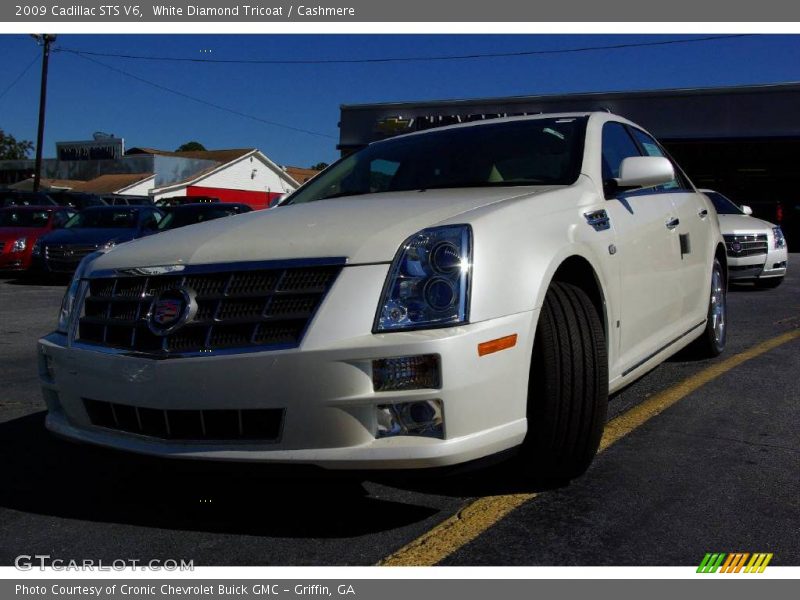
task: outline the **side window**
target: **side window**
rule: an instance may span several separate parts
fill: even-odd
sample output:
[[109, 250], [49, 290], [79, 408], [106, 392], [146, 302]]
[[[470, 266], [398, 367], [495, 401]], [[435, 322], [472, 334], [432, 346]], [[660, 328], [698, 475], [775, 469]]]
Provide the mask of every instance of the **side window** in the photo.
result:
[[652, 156], [664, 157], [670, 160], [673, 164], [673, 168], [676, 174], [676, 179], [666, 184], [657, 187], [656, 190], [663, 191], [682, 189], [690, 189], [690, 187], [682, 175], [680, 170], [674, 162], [664, 151], [654, 138], [640, 130], [635, 128], [631, 128], [633, 135], [644, 151], [645, 155]]
[[616, 122], [608, 122], [603, 125], [602, 140], [602, 173], [604, 184], [615, 178], [619, 177], [620, 166], [624, 158], [640, 156], [640, 152], [635, 142], [624, 125]]
[[392, 179], [397, 172], [400, 165], [399, 162], [382, 159], [375, 159], [370, 164], [370, 191], [375, 192], [380, 192], [389, 189]]

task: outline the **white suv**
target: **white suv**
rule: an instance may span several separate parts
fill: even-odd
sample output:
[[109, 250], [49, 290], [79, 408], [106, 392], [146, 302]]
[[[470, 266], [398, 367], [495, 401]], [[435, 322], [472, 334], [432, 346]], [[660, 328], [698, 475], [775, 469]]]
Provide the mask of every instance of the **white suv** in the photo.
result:
[[785, 276], [788, 265], [788, 248], [781, 228], [771, 223], [751, 216], [753, 211], [747, 206], [740, 207], [719, 192], [704, 189], [700, 191], [710, 198], [718, 214], [719, 224], [727, 247], [729, 277], [732, 282], [752, 282], [759, 288], [775, 288], [781, 284]]
[[380, 141], [340, 160], [272, 209], [195, 225], [124, 244], [84, 259], [65, 297], [57, 331], [39, 341], [40, 373], [48, 408], [47, 427], [58, 435], [135, 452], [182, 458], [307, 463], [329, 468], [388, 469], [453, 465], [512, 449], [530, 470], [558, 477], [576, 477], [588, 467], [597, 449], [605, 421], [608, 393], [624, 387], [691, 342], [707, 355], [721, 353], [726, 341], [726, 253], [710, 201], [695, 189], [651, 135], [627, 120], [608, 113], [573, 113], [502, 119], [446, 127]]

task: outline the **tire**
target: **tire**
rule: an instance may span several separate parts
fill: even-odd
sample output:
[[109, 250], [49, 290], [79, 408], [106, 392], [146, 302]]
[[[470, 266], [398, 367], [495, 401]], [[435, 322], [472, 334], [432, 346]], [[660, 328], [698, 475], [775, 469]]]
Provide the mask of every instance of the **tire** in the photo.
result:
[[721, 354], [725, 347], [727, 339], [727, 294], [725, 274], [719, 261], [715, 258], [712, 270], [711, 287], [706, 325], [702, 335], [689, 346], [690, 352], [700, 358], [712, 358]]
[[597, 451], [605, 423], [608, 399], [608, 363], [606, 343], [602, 321], [590, 299], [582, 289], [569, 283], [553, 282], [546, 295], [538, 323], [532, 358], [528, 391], [528, 431], [521, 449], [520, 458], [536, 475], [556, 479], [572, 479], [584, 473], [591, 463]]
[[783, 281], [784, 277], [782, 276], [780, 277], [774, 277], [762, 279], [755, 279], [755, 287], [762, 289], [773, 289], [778, 287]]

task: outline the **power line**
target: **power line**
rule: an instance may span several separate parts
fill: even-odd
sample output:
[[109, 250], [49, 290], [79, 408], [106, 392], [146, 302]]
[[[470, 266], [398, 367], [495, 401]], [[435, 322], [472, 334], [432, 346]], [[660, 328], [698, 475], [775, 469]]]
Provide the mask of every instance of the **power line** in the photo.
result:
[[495, 53], [480, 53], [457, 55], [437, 55], [409, 57], [392, 57], [357, 59], [292, 59], [284, 60], [192, 58], [188, 57], [153, 56], [96, 52], [74, 48], [60, 47], [58, 51], [71, 53], [85, 57], [92, 56], [152, 61], [230, 64], [295, 65], [330, 64], [388, 63], [393, 62], [416, 62], [464, 60], [567, 54], [622, 49], [697, 43], [751, 37], [757, 34], [731, 34], [685, 39], [679, 39], [644, 42], [545, 50], [535, 50]]
[[38, 53], [31, 61], [15, 79], [0, 93], [0, 99], [17, 84], [28, 71], [39, 59]]
[[296, 127], [261, 118], [241, 111], [217, 104], [185, 93], [152, 81], [89, 57], [77, 54], [78, 57], [135, 80], [158, 89], [213, 108], [268, 125], [311, 135], [332, 139], [336, 139], [336, 137], [323, 133]]

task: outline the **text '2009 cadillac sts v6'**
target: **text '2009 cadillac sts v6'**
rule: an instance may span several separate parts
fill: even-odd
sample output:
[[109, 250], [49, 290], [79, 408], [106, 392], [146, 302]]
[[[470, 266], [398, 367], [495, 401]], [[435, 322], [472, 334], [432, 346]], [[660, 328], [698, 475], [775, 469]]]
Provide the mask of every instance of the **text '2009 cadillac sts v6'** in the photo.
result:
[[435, 129], [378, 142], [337, 162], [273, 209], [195, 225], [124, 244], [84, 259], [64, 299], [57, 331], [39, 341], [39, 367], [51, 431], [66, 437], [135, 452], [174, 457], [301, 463], [341, 469], [398, 469], [460, 464], [512, 449], [532, 472], [561, 477], [576, 477], [590, 465], [603, 431], [608, 396], [690, 343], [709, 356], [723, 351], [726, 333], [726, 257], [715, 211], [648, 133], [624, 119], [607, 113], [575, 113], [502, 119]]

